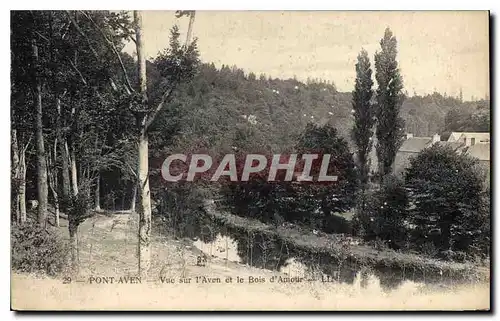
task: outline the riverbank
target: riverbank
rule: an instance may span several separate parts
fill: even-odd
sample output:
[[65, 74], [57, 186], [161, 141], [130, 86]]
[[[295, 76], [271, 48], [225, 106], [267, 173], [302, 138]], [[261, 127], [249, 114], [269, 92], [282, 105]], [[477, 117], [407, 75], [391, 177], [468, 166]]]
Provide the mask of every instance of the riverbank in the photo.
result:
[[[391, 291], [384, 290], [377, 276], [369, 275], [365, 285], [359, 276], [350, 284], [324, 281], [279, 283], [270, 281], [272, 277], [286, 277], [284, 273], [262, 269], [209, 256], [205, 266], [197, 266], [197, 257], [201, 254], [188, 239], [178, 240], [157, 234], [158, 228], [153, 229], [152, 242], [152, 263], [149, 278], [137, 283], [137, 239], [138, 215], [134, 213], [97, 215], [87, 220], [80, 226], [79, 237], [80, 248], [79, 252], [80, 270], [77, 276], [69, 282], [64, 277], [54, 278], [11, 272], [11, 307], [16, 310], [242, 310], [416, 310], [466, 310], [489, 309], [489, 283], [463, 284], [451, 289], [433, 286], [407, 281]], [[67, 221], [61, 218], [60, 234], [68, 238]], [[203, 277], [222, 280], [220, 283], [203, 283]], [[97, 278], [108, 279], [108, 283], [97, 283]], [[250, 278], [262, 280], [266, 282], [250, 282]], [[190, 284], [180, 281], [192, 278]], [[241, 284], [237, 282], [238, 277], [244, 280]], [[115, 280], [132, 280], [126, 283]], [[232, 282], [226, 283], [226, 278], [231, 278]], [[176, 282], [172, 283], [164, 281], [171, 279]]]
[[216, 224], [237, 230], [242, 233], [266, 235], [270, 238], [279, 239], [295, 249], [303, 252], [330, 257], [334, 262], [349, 262], [357, 266], [366, 266], [378, 269], [388, 269], [401, 271], [403, 275], [416, 275], [438, 278], [444, 277], [469, 282], [481, 282], [489, 279], [488, 269], [467, 263], [448, 262], [410, 253], [404, 253], [388, 249], [377, 249], [371, 246], [362, 244], [355, 244], [358, 242], [346, 242], [343, 236], [326, 234], [316, 235], [313, 231], [307, 232], [296, 227], [288, 227], [268, 225], [257, 220], [241, 217], [219, 209], [214, 203], [206, 203], [204, 207], [206, 213]]

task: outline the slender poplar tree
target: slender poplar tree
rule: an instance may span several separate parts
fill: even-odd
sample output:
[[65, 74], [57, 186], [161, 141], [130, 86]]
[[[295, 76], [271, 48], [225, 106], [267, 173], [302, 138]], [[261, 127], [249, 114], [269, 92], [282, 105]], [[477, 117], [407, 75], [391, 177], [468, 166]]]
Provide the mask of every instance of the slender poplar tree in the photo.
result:
[[375, 59], [376, 79], [378, 86], [376, 93], [376, 134], [377, 140], [376, 149], [379, 166], [379, 175], [382, 177], [392, 172], [392, 169], [396, 154], [402, 142], [404, 123], [403, 119], [399, 115], [400, 109], [404, 99], [402, 78], [399, 71], [396, 59], [397, 53], [397, 41], [390, 29], [386, 28], [384, 36], [380, 41], [381, 51], [375, 54]]
[[369, 156], [372, 146], [373, 129], [375, 122], [375, 110], [371, 101], [373, 94], [372, 85], [373, 87], [372, 71], [370, 62], [367, 51], [363, 49], [358, 55], [356, 67], [356, 73], [355, 88], [353, 92], [352, 105], [354, 117], [354, 125], [352, 131], [352, 136], [357, 148], [356, 161], [359, 171], [362, 192], [364, 192], [368, 179], [368, 175], [370, 166], [369, 161]]

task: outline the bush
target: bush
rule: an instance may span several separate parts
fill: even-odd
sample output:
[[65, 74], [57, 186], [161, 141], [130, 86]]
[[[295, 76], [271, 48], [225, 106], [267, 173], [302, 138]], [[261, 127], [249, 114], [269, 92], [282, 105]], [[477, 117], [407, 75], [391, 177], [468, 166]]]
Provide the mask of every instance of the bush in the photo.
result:
[[178, 184], [173, 185], [159, 193], [155, 196], [159, 200], [157, 208], [158, 212], [157, 214], [161, 219], [164, 224], [164, 228], [173, 232], [176, 237], [200, 238], [205, 241], [213, 241], [217, 234], [216, 228], [209, 218], [205, 214], [203, 207], [205, 200], [211, 198], [211, 193], [202, 187], [198, 186], [191, 182], [179, 182]]
[[[294, 150], [297, 155], [297, 161], [295, 167], [296, 173], [302, 172], [304, 164], [302, 154], [319, 154], [318, 158], [312, 162], [309, 175], [318, 178], [321, 168], [323, 159], [322, 155], [329, 154], [331, 156], [327, 174], [338, 176], [338, 181], [330, 183], [317, 181], [307, 182], [285, 181], [285, 171], [278, 171], [276, 181], [267, 181], [272, 157], [268, 154], [268, 166], [262, 171], [250, 176], [249, 181], [243, 182], [230, 183], [223, 186], [222, 193], [225, 203], [233, 213], [240, 216], [254, 218], [266, 223], [281, 225], [284, 221], [320, 230], [331, 232], [351, 230], [344, 219], [335, 217], [334, 213], [344, 213], [350, 210], [354, 204], [354, 197], [357, 186], [357, 181], [355, 167], [352, 155], [349, 150], [347, 141], [340, 136], [335, 128], [329, 125], [321, 126], [309, 124], [299, 138]], [[288, 156], [282, 155], [281, 163], [289, 160]], [[343, 224], [338, 228], [334, 225], [338, 223]]]
[[[410, 161], [410, 166], [406, 169], [405, 176], [406, 187], [410, 192], [410, 198], [413, 208], [410, 212], [410, 222], [414, 227], [412, 241], [418, 245], [418, 240], [427, 239], [433, 242], [435, 247], [441, 252], [464, 252], [471, 256], [484, 255], [488, 252], [489, 234], [489, 192], [484, 191], [482, 172], [478, 170], [478, 161], [464, 154], [457, 154], [452, 148], [435, 145], [424, 150]], [[459, 255], [442, 253], [441, 256], [453, 259], [464, 255]]]
[[404, 223], [407, 217], [408, 197], [402, 181], [392, 175], [388, 175], [384, 179], [379, 189], [368, 193], [365, 200], [365, 205], [364, 209], [358, 209], [354, 224], [358, 229], [361, 228], [363, 236], [367, 241], [377, 239], [387, 242], [390, 248], [397, 249], [405, 246], [407, 232]]
[[11, 230], [11, 267], [15, 270], [22, 272], [33, 273], [43, 273], [52, 276], [54, 276], [62, 272], [67, 265], [68, 244], [53, 231], [48, 229], [46, 230], [37, 225], [25, 225], [23, 226], [13, 226]]

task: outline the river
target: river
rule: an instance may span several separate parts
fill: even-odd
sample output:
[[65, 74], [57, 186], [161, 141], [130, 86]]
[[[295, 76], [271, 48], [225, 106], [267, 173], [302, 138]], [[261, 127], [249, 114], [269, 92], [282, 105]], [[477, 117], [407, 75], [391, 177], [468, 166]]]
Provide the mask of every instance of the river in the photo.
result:
[[286, 274], [291, 277], [303, 277], [309, 280], [320, 280], [331, 282], [349, 284], [363, 288], [375, 287], [384, 291], [388, 291], [403, 287], [418, 288], [440, 288], [445, 289], [464, 284], [466, 276], [461, 280], [443, 273], [436, 275], [427, 275], [411, 270], [392, 269], [387, 267], [367, 266], [359, 266], [349, 260], [342, 262], [337, 262], [327, 255], [316, 253], [308, 253], [294, 248], [292, 244], [287, 243], [279, 239], [260, 234], [250, 235], [239, 230], [223, 227], [212, 242], [204, 242], [198, 238], [194, 243], [195, 247], [210, 256], [259, 268], [275, 271]]

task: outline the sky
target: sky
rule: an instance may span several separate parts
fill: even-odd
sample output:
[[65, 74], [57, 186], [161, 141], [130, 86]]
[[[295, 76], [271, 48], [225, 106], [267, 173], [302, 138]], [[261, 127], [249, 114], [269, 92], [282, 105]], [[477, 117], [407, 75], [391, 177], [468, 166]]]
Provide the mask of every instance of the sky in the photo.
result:
[[[307, 78], [318, 78], [333, 81], [339, 91], [352, 91], [354, 86], [356, 57], [362, 48], [367, 49], [373, 66], [373, 56], [380, 47], [379, 43], [387, 26], [392, 30], [398, 42], [398, 60], [406, 91], [411, 95], [415, 93], [419, 95], [438, 92], [457, 97], [462, 89], [464, 99], [489, 97], [489, 19], [487, 11], [385, 11], [201, 11], [197, 11], [192, 36], [197, 37], [202, 62], [213, 62], [218, 68], [221, 64], [238, 66], [248, 72], [263, 73], [274, 78], [291, 78], [295, 76], [304, 82]], [[189, 17], [175, 18], [174, 11], [143, 11], [143, 17], [146, 57], [154, 57], [168, 45], [169, 31], [173, 24], [178, 24], [184, 40], [188, 25]], [[133, 43], [129, 43], [125, 50], [132, 54], [136, 51]]]

